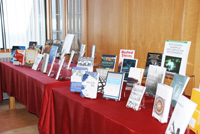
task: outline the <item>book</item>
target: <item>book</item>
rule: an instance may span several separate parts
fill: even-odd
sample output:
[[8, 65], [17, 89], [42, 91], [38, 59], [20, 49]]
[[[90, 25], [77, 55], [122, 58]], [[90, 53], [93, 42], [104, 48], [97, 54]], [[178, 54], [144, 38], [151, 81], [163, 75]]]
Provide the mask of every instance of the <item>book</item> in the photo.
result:
[[74, 34], [67, 34], [65, 38], [62, 50], [64, 54], [69, 54], [70, 52], [71, 47], [73, 42], [74, 36]]
[[134, 59], [135, 51], [136, 50], [134, 50], [120, 49], [119, 58], [118, 68], [118, 72], [122, 71], [121, 70], [122, 63], [124, 58], [129, 59]]
[[35, 48], [36, 49], [38, 54], [41, 54], [43, 49], [43, 46], [41, 45], [36, 45]]
[[98, 92], [103, 93], [104, 92], [104, 88], [106, 83], [106, 81], [108, 70], [99, 68], [96, 68], [96, 70], [99, 74], [98, 88]]
[[37, 50], [33, 49], [27, 49], [26, 51], [26, 55], [25, 66], [30, 67], [32, 67], [35, 61], [37, 54]]
[[160, 53], [148, 53], [147, 55], [146, 64], [145, 68], [144, 77], [147, 77], [148, 70], [150, 65], [161, 66], [162, 56], [162, 54]]
[[116, 61], [117, 57], [116, 55], [102, 55], [101, 59], [100, 68], [106, 69], [110, 71], [114, 72], [115, 68]]
[[29, 41], [29, 48], [31, 49], [35, 49], [35, 48], [37, 44], [37, 42], [35, 41]]
[[160, 83], [157, 84], [157, 89], [154, 101], [153, 111], [152, 112], [152, 116], [159, 120], [162, 123], [167, 123], [168, 121], [169, 112], [171, 103], [171, 100], [173, 88], [167, 85]]
[[25, 51], [25, 50], [16, 49], [15, 52], [15, 54], [13, 62], [14, 65], [24, 65]]
[[81, 96], [84, 97], [94, 99], [98, 98], [97, 97], [97, 89], [99, 76], [97, 72], [89, 72], [87, 71], [83, 76], [82, 81], [82, 85]]
[[95, 58], [95, 54], [96, 46], [94, 45], [92, 45], [91, 52], [91, 57], [94, 58]]
[[185, 96], [181, 95], [178, 100], [177, 103], [177, 104], [172, 115], [166, 130], [165, 134], [184, 134], [185, 131], [192, 116], [197, 105], [197, 104], [193, 102], [187, 98]]
[[103, 97], [105, 98], [117, 100], [119, 101], [121, 98], [121, 93], [123, 84], [124, 74], [124, 73], [108, 72], [107, 77], [106, 84], [104, 88], [104, 90]]
[[176, 73], [178, 74], [185, 75], [186, 71], [187, 61], [190, 47], [191, 43], [191, 41], [176, 41], [166, 40], [164, 50], [162, 59], [162, 63], [161, 66], [167, 68], [167, 73], [170, 74], [174, 75]]
[[55, 79], [58, 80], [60, 76], [62, 67], [63, 67], [63, 64], [65, 60], [65, 57], [61, 57], [63, 58], [59, 60], [61, 61], [57, 72], [56, 77]]
[[93, 72], [94, 60], [94, 58], [90, 57], [79, 57], [78, 60], [77, 67], [81, 67], [88, 68], [88, 71]]
[[183, 76], [185, 75], [176, 74], [175, 75], [172, 82], [170, 86], [174, 88], [173, 89], [172, 102], [171, 101], [172, 106], [175, 106], [177, 101], [179, 97], [184, 91], [187, 84], [190, 78], [191, 77]]
[[189, 127], [190, 129], [195, 132], [195, 133], [200, 131], [200, 98], [199, 100], [200, 96], [200, 89], [194, 88], [193, 87], [191, 97], [191, 101], [195, 102], [197, 105], [197, 106], [193, 114], [191, 120], [190, 118]]
[[47, 70], [49, 58], [49, 54], [45, 53], [44, 52], [43, 58], [41, 70], [41, 72], [46, 73], [47, 73]]
[[145, 86], [146, 86], [146, 90], [145, 94], [149, 95], [150, 96], [155, 96], [157, 87], [157, 83], [163, 83], [164, 81], [165, 76], [166, 72], [166, 68], [161, 67], [152, 65], [149, 66], [149, 70], [148, 72], [146, 81]]
[[49, 63], [51, 64], [54, 56], [56, 56], [58, 48], [58, 46], [56, 46], [52, 45], [49, 55]]
[[130, 68], [133, 67], [137, 67], [137, 64], [138, 60], [136, 59], [125, 59], [124, 57], [121, 69], [120, 73], [121, 72], [125, 73], [125, 75], [124, 80], [127, 81], [129, 73]]
[[134, 84], [138, 84], [141, 85], [143, 75], [144, 71], [144, 69], [131, 67], [129, 72], [127, 81], [126, 88], [124, 89], [128, 90], [132, 90], [132, 89], [134, 85]]
[[79, 67], [72, 67], [72, 73], [71, 78], [70, 91], [73, 92], [81, 92], [82, 88], [82, 80], [83, 76], [86, 72], [87, 71], [89, 70], [87, 68]]
[[126, 106], [129, 108], [131, 108], [137, 111], [139, 110], [139, 107], [141, 103], [141, 101], [143, 97], [146, 87], [139, 85], [134, 85], [131, 91], [131, 93], [128, 99]]
[[24, 50], [26, 49], [25, 46], [12, 46], [11, 56], [10, 59], [10, 63], [13, 63], [14, 58], [15, 54], [15, 50], [17, 49]]
[[79, 52], [79, 57], [83, 57], [85, 53], [86, 45], [85, 44], [81, 44], [80, 53]]
[[33, 70], [37, 70], [39, 64], [43, 56], [42, 54], [38, 54], [36, 59], [32, 67]]

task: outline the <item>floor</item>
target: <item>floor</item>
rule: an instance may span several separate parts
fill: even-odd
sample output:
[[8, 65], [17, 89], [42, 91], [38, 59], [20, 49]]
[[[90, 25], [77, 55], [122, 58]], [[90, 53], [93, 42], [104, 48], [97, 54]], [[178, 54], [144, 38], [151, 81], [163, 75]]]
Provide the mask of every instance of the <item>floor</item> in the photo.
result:
[[15, 107], [17, 107], [13, 110], [9, 110], [9, 100], [5, 100], [2, 102], [0, 102], [0, 134], [39, 134], [37, 126], [38, 121], [38, 117], [34, 114], [31, 113], [27, 111], [27, 108], [23, 105], [16, 101]]

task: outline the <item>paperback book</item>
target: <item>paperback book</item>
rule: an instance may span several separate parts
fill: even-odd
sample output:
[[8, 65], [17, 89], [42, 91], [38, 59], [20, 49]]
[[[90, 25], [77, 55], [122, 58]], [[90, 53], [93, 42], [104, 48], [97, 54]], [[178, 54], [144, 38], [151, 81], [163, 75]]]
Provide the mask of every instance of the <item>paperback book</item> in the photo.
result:
[[49, 55], [49, 63], [51, 64], [54, 56], [56, 56], [58, 50], [58, 46], [54, 46], [54, 44], [51, 48]]
[[148, 71], [150, 65], [161, 66], [162, 56], [162, 54], [160, 53], [148, 53], [147, 56], [146, 64], [145, 68], [144, 77], [147, 77]]
[[74, 36], [74, 34], [67, 34], [64, 41], [62, 51], [64, 54], [69, 54], [70, 52], [71, 47], [73, 42]]
[[25, 50], [16, 49], [15, 52], [15, 54], [13, 62], [14, 65], [24, 65], [25, 51]]
[[122, 71], [121, 70], [122, 63], [124, 58], [129, 59], [134, 59], [135, 51], [136, 50], [134, 50], [120, 49], [119, 58], [118, 68], [118, 72]]
[[37, 55], [37, 51], [34, 49], [27, 49], [26, 54], [26, 61], [25, 59], [26, 63], [25, 61], [25, 66], [30, 67], [32, 67], [35, 61]]
[[169, 86], [164, 84], [158, 83], [157, 88], [156, 95], [155, 97], [153, 109], [152, 116], [159, 120], [162, 123], [167, 123], [168, 121], [169, 112], [171, 103], [171, 100], [173, 88]]
[[144, 71], [144, 69], [139, 68], [135, 68], [131, 67], [129, 72], [127, 81], [126, 88], [124, 89], [128, 90], [132, 90], [132, 89], [134, 85], [134, 84], [141, 85], [143, 75]]
[[98, 88], [98, 92], [103, 93], [104, 92], [104, 88], [106, 83], [106, 81], [108, 70], [99, 68], [96, 68], [96, 70], [99, 74]]
[[114, 72], [115, 68], [116, 61], [117, 57], [116, 55], [102, 55], [101, 60], [100, 68], [106, 69], [110, 71]]
[[37, 42], [35, 41], [30, 41], [29, 44], [29, 48], [31, 49], [35, 49], [35, 48], [37, 44]]
[[82, 85], [81, 96], [84, 97], [94, 99], [98, 98], [97, 97], [97, 89], [99, 76], [97, 72], [86, 72], [83, 76], [82, 81]]
[[146, 90], [145, 94], [149, 95], [150, 96], [155, 96], [157, 87], [157, 83], [163, 83], [164, 81], [165, 76], [166, 72], [166, 68], [161, 67], [152, 65], [151, 66], [150, 64], [148, 73], [147, 77], [145, 87], [146, 85]]
[[127, 102], [126, 106], [133, 109], [137, 111], [139, 110], [139, 107], [141, 103], [141, 101], [143, 97], [146, 87], [139, 85], [134, 85], [134, 87], [132, 89], [131, 93]]
[[73, 92], [81, 92], [82, 88], [82, 82], [83, 76], [86, 72], [87, 71], [89, 70], [87, 68], [79, 67], [72, 67], [72, 74], [71, 78], [70, 91]]
[[81, 67], [88, 68], [89, 73], [90, 72], [93, 72], [94, 60], [94, 58], [90, 57], [79, 57], [77, 65], [77, 67]]
[[39, 64], [43, 56], [42, 54], [38, 54], [36, 59], [32, 67], [33, 70], [37, 70]]
[[41, 72], [46, 73], [47, 73], [47, 70], [49, 58], [49, 54], [45, 53], [44, 52], [43, 58], [41, 70]]
[[185, 97], [186, 96], [181, 95], [179, 98], [176, 106], [173, 113], [166, 130], [165, 134], [184, 134], [190, 120], [196, 108], [197, 104]]
[[104, 90], [103, 97], [106, 98], [110, 99], [119, 100], [121, 99], [121, 93], [123, 84], [124, 74], [124, 73], [108, 72], [107, 77], [106, 84], [104, 88]]
[[175, 73], [183, 75], [185, 75], [186, 71], [187, 61], [190, 47], [191, 43], [191, 41], [176, 41], [166, 40], [165, 45], [163, 56], [162, 58], [162, 62], [161, 66], [167, 68], [167, 73], [170, 74], [174, 75]]
[[190, 78], [190, 77], [185, 76], [177, 74], [175, 74], [175, 75], [172, 82], [170, 86], [174, 88], [173, 89], [172, 102], [171, 101], [172, 106], [175, 106], [177, 102], [180, 95], [182, 95], [188, 82]]
[[125, 73], [125, 75], [124, 80], [127, 81], [129, 73], [130, 68], [132, 67], [136, 68], [137, 66], [137, 64], [138, 60], [136, 59], [123, 59], [122, 67], [121, 68], [121, 72]]
[[10, 61], [10, 63], [13, 63], [14, 58], [16, 49], [25, 50], [25, 46], [12, 46], [11, 56]]

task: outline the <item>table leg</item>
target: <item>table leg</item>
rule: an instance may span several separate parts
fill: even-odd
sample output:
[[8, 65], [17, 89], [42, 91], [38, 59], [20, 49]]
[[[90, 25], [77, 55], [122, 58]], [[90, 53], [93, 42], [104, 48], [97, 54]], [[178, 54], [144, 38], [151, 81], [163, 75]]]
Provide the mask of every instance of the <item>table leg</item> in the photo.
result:
[[11, 109], [15, 109], [15, 97], [9, 97], [9, 108]]

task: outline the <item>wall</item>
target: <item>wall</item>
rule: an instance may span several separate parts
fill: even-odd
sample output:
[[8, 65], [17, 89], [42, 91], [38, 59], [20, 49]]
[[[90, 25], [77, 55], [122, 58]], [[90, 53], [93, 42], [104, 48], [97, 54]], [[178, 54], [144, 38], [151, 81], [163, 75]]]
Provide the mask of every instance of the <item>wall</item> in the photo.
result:
[[143, 68], [145, 67], [147, 52], [155, 52], [162, 53], [164, 48], [165, 40], [181, 40], [192, 41], [192, 43], [189, 55], [187, 69], [187, 74], [191, 75], [195, 74], [195, 86], [198, 87], [200, 80], [200, 65], [198, 59], [200, 51], [200, 38], [199, 40], [200, 32], [200, 17], [199, 13], [200, 5], [200, 0], [179, 0], [177, 1], [171, 0], [107, 0], [87, 0], [87, 56], [90, 56], [91, 45], [96, 44], [96, 58], [95, 62], [100, 64], [101, 56], [103, 54], [108, 54], [119, 55], [119, 49], [132, 49], [136, 50], [135, 56], [138, 60], [138, 67]]

